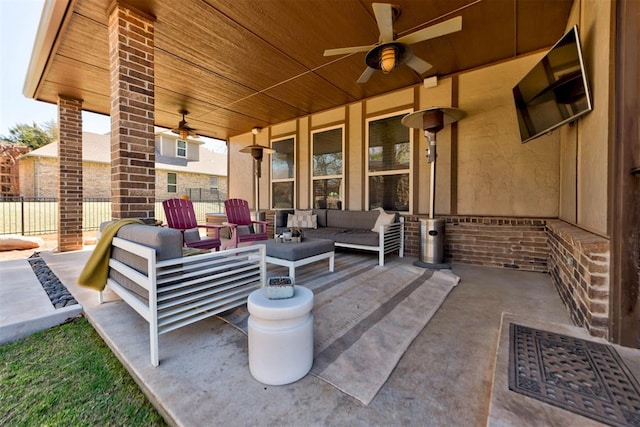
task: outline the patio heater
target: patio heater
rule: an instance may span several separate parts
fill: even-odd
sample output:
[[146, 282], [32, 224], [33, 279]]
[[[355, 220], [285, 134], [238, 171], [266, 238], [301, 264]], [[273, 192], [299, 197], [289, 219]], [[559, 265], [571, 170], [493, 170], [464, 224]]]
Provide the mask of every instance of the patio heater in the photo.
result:
[[420, 234], [421, 238], [420, 247], [420, 260], [414, 264], [418, 266], [437, 269], [450, 268], [450, 266], [444, 263], [444, 253], [445, 223], [444, 219], [434, 219], [435, 206], [436, 178], [436, 162], [437, 158], [436, 147], [436, 135], [444, 126], [462, 119], [467, 113], [455, 108], [439, 107], [432, 107], [409, 114], [402, 119], [402, 124], [408, 128], [423, 129], [428, 142], [427, 160], [430, 165], [430, 207], [428, 219], [420, 219]]
[[[238, 150], [243, 153], [250, 153], [254, 161], [255, 190], [255, 220], [258, 221], [264, 220], [259, 209], [259, 183], [261, 175], [261, 165], [264, 154], [270, 154], [275, 152], [275, 150], [269, 148], [258, 144], [253, 144]], [[261, 132], [261, 128], [252, 128], [252, 133], [256, 135]]]

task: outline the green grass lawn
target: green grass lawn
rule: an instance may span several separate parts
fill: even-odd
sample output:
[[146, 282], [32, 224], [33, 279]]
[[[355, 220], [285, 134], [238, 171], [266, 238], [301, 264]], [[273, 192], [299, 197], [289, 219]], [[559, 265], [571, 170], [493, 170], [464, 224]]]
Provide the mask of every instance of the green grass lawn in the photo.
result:
[[88, 322], [82, 317], [71, 322], [30, 336], [22, 340], [0, 346], [0, 425], [23, 426], [166, 426], [165, 422], [138, 387], [135, 382]]

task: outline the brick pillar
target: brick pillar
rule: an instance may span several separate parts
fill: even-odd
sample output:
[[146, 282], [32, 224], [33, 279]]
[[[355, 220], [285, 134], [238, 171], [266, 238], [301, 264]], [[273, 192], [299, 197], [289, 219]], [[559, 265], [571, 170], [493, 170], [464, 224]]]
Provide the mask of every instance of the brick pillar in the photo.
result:
[[82, 227], [83, 223], [82, 142], [82, 101], [75, 99], [59, 96], [58, 105], [59, 141], [58, 156], [59, 160], [58, 209], [58, 250], [62, 252], [82, 249], [83, 245]]
[[137, 10], [116, 1], [108, 16], [110, 56], [111, 98], [111, 136], [112, 216], [116, 219], [138, 217], [154, 217], [155, 191], [154, 116], [154, 19]]

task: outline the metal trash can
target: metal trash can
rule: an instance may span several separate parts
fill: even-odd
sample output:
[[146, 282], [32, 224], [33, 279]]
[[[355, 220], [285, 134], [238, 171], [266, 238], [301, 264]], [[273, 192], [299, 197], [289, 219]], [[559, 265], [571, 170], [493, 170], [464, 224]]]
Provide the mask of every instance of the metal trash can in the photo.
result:
[[444, 257], [445, 219], [430, 219], [420, 219], [420, 260], [425, 263], [432, 264], [444, 264]]

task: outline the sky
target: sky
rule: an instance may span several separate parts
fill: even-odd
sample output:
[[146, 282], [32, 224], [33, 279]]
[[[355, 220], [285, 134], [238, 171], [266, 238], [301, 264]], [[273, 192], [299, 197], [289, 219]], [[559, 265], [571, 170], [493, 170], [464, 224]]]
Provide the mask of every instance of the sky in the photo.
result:
[[[57, 105], [38, 101], [25, 97], [22, 92], [45, 0], [0, 0], [0, 136], [9, 135], [9, 129], [21, 123], [30, 125], [34, 122], [41, 125], [51, 121], [57, 121]], [[110, 121], [108, 116], [91, 113], [83, 111], [83, 131], [103, 134], [110, 132]], [[224, 152], [225, 144], [209, 138], [201, 137], [208, 147], [215, 151]]]

